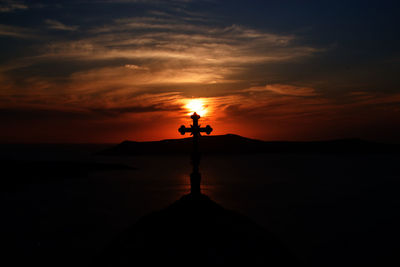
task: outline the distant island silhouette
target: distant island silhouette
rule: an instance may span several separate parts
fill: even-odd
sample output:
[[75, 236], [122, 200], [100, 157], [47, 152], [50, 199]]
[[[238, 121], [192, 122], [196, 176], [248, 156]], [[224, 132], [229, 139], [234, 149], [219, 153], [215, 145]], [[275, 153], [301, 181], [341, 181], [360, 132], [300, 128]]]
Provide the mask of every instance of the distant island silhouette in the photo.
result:
[[[400, 153], [400, 144], [389, 144], [373, 142], [360, 139], [343, 139], [323, 141], [295, 142], [297, 141], [264, 141], [248, 138], [233, 134], [222, 135], [200, 136], [201, 150], [202, 153], [234, 154], [251, 153], [298, 153], [302, 154], [307, 153], [396, 153]], [[190, 153], [192, 146], [192, 137], [179, 139], [170, 139], [158, 141], [139, 142], [133, 141], [125, 141], [113, 147], [101, 151], [100, 154], [107, 155], [129, 156], [133, 155], [152, 154], [173, 154]]]

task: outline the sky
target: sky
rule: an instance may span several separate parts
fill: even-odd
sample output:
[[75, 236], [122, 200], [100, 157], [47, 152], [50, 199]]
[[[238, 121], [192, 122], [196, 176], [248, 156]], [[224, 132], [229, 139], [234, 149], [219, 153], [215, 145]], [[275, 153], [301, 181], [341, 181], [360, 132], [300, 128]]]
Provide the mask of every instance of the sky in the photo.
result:
[[194, 105], [202, 111], [201, 125], [211, 124], [214, 134], [232, 133], [263, 140], [288, 140], [299, 141], [358, 138], [376, 141], [400, 143], [400, 37], [399, 22], [400, 4], [396, 1], [274, 1], [161, 0], [27, 1], [5, 0], [0, 3], [0, 143], [117, 143], [127, 139], [139, 141], [181, 138], [177, 130], [181, 124], [190, 125], [189, 115]]

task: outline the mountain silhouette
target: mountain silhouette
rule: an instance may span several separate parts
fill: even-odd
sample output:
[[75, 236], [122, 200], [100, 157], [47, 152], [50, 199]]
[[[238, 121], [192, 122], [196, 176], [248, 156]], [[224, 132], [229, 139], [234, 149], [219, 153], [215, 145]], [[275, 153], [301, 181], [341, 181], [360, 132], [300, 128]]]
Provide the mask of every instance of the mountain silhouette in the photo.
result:
[[[400, 144], [389, 144], [379, 143], [357, 139], [344, 139], [324, 141], [299, 142], [283, 141], [264, 141], [252, 139], [232, 134], [225, 135], [200, 136], [200, 148], [202, 153], [240, 154], [245, 153], [400, 153]], [[102, 151], [100, 154], [107, 155], [126, 155], [159, 154], [169, 154], [190, 153], [192, 146], [192, 137], [179, 139], [170, 139], [158, 141], [139, 142], [133, 141], [125, 141], [111, 148]]]

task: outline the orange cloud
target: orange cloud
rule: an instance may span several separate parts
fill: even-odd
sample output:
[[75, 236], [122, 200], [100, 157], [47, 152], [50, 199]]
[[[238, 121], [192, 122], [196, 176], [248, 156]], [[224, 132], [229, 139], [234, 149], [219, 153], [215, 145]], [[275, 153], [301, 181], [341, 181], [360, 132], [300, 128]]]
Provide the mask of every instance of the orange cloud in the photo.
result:
[[246, 89], [243, 90], [243, 92], [267, 92], [267, 91], [282, 95], [303, 96], [314, 96], [316, 95], [315, 90], [314, 88], [289, 85], [285, 84], [268, 84], [270, 85], [263, 86], [253, 87]]

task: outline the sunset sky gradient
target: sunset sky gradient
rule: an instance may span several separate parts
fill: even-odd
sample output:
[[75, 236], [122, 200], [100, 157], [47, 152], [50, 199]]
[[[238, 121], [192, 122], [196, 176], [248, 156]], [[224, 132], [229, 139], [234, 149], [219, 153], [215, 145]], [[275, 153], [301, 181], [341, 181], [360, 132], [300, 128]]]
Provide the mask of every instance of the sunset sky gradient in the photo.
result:
[[125, 140], [155, 140], [180, 137], [177, 130], [180, 125], [190, 123], [187, 104], [191, 99], [200, 99], [206, 111], [200, 122], [212, 126], [215, 134], [233, 133], [265, 140], [319, 140], [355, 137], [379, 141], [400, 143], [400, 54], [399, 5], [397, 1], [246, 1], [182, 0], [162, 1], [158, 0], [80, 1], [10, 1], [0, 1], [0, 142], [108, 142], [119, 142]]

